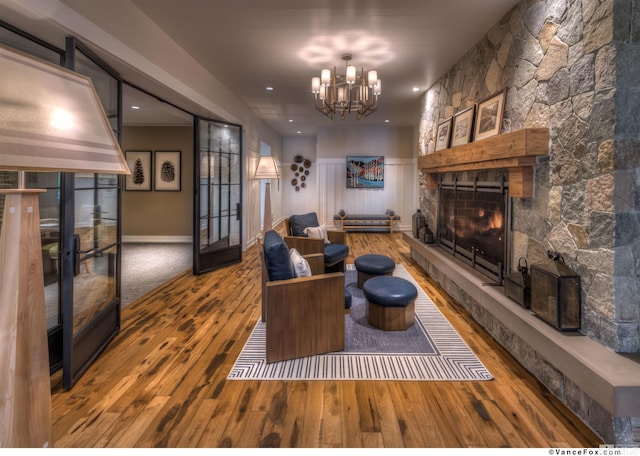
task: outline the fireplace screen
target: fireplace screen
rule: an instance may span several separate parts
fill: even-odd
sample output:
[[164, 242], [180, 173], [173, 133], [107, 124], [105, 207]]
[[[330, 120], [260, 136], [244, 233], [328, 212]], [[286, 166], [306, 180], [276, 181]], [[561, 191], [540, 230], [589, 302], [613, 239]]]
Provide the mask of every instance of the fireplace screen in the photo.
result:
[[506, 235], [506, 222], [508, 218], [506, 212], [506, 190], [502, 188], [482, 187], [477, 185], [471, 186], [456, 185], [449, 188], [443, 185], [440, 190], [438, 222], [438, 240], [441, 246], [465, 262], [501, 283], [504, 272]]

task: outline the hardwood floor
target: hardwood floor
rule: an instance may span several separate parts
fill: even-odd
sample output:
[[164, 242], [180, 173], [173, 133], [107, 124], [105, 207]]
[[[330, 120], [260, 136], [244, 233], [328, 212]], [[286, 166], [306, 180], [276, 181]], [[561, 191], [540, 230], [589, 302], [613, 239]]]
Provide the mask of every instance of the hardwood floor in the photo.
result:
[[383, 253], [406, 267], [495, 378], [484, 382], [296, 381], [226, 381], [226, 377], [260, 315], [261, 286], [258, 247], [245, 251], [243, 263], [195, 278], [189, 270], [124, 308], [120, 333], [71, 391], [63, 391], [59, 372], [52, 377], [54, 447], [249, 447], [416, 447], [523, 447], [596, 447], [603, 442], [524, 369], [412, 261], [400, 233], [386, 234], [348, 233], [347, 238], [351, 250], [350, 261], [364, 253]]

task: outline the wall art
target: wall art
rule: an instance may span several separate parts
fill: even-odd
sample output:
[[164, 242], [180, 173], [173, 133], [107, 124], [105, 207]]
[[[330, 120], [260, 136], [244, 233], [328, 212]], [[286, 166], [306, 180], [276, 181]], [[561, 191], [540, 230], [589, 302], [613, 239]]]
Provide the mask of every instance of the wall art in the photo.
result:
[[346, 166], [347, 188], [384, 188], [384, 156], [348, 156]]
[[130, 191], [151, 191], [152, 173], [151, 162], [152, 164], [152, 151], [135, 151], [129, 150], [125, 152], [125, 158], [131, 172], [131, 174], [125, 176], [125, 190]]
[[475, 125], [474, 140], [478, 140], [493, 136], [501, 133], [507, 89], [505, 88], [500, 92], [490, 97], [478, 105], [477, 119]]
[[155, 164], [154, 183], [154, 189], [157, 191], [181, 191], [181, 151], [155, 151], [155, 155], [154, 160]]

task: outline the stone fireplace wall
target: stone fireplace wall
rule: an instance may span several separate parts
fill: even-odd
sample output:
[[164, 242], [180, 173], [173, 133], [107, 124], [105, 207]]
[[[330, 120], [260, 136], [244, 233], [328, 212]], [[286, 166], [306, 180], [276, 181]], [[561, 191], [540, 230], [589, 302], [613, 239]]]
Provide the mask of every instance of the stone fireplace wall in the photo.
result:
[[[435, 151], [435, 131], [439, 122], [507, 87], [503, 133], [529, 127], [547, 127], [551, 130], [549, 156], [539, 160], [535, 172], [534, 197], [513, 200], [512, 249], [511, 268], [517, 267], [519, 257], [525, 257], [530, 265], [546, 259], [546, 250], [559, 251], [567, 265], [582, 277], [582, 333], [620, 353], [637, 353], [640, 349], [640, 212], [640, 49], [640, 0], [524, 0], [488, 32], [485, 37], [425, 94], [420, 125], [420, 155]], [[421, 180], [420, 205], [429, 225], [435, 227], [437, 190], [428, 190]], [[501, 179], [506, 173], [498, 171], [458, 173], [457, 179], [470, 180], [480, 173], [479, 180]], [[442, 176], [448, 181], [452, 174]]]

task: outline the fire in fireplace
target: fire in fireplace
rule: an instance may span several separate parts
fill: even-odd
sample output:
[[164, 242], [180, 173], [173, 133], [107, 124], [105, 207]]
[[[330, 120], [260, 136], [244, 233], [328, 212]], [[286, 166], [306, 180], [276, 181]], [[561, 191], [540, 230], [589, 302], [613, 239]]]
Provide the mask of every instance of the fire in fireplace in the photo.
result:
[[503, 183], [462, 183], [454, 182], [450, 184], [440, 183], [439, 195], [438, 230], [437, 236], [439, 245], [461, 260], [495, 280], [499, 286], [505, 273], [508, 213], [508, 189]]

